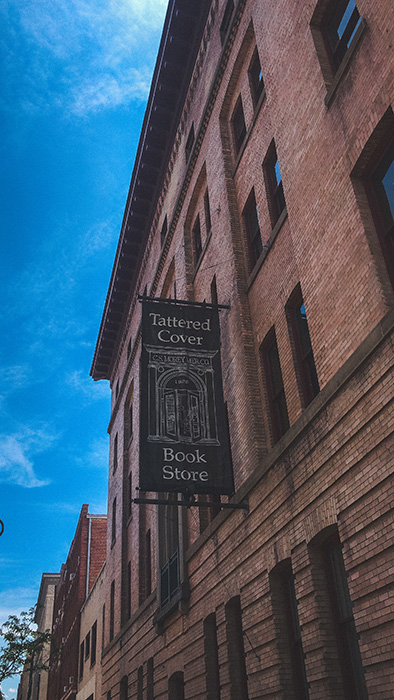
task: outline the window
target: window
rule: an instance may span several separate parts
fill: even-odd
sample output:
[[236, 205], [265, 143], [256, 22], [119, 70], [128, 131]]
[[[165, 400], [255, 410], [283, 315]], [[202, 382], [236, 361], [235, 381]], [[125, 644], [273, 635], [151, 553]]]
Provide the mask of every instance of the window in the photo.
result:
[[91, 634], [91, 666], [92, 666], [96, 663], [97, 641], [97, 621], [95, 621], [92, 627]]
[[242, 623], [242, 614], [240, 600], [240, 596], [236, 596], [227, 603], [225, 607], [226, 629], [230, 677], [230, 696], [231, 700], [248, 700], [247, 678]]
[[89, 632], [86, 637], [85, 640], [85, 660], [87, 660], [89, 658], [90, 654], [90, 642], [91, 638], [90, 636], [90, 632]]
[[127, 345], [127, 359], [129, 359], [131, 354], [131, 338], [130, 338]]
[[194, 124], [192, 124], [190, 129], [185, 148], [186, 160], [187, 161], [189, 160], [193, 147], [195, 138], [194, 131]]
[[338, 655], [341, 668], [345, 697], [351, 700], [367, 700], [367, 694], [357, 633], [354, 620], [352, 604], [350, 596], [340, 540], [336, 531], [324, 541], [321, 549], [328, 588], [328, 592], [332, 615], [332, 620], [338, 648]]
[[197, 265], [201, 255], [202, 251], [202, 245], [201, 232], [200, 219], [198, 215], [193, 226], [192, 233], [195, 265]]
[[114, 637], [114, 626], [115, 604], [115, 583], [114, 579], [111, 583], [110, 596], [110, 623], [109, 634], [110, 640], [111, 642]]
[[394, 140], [382, 156], [369, 178], [366, 178], [366, 184], [377, 231], [381, 247], [388, 271], [391, 282], [394, 288]]
[[274, 443], [278, 441], [289, 428], [289, 422], [281, 370], [278, 350], [274, 328], [270, 330], [262, 346], [262, 356], [264, 373], [272, 431]]
[[354, 0], [333, 0], [328, 6], [322, 27], [333, 71], [335, 73], [346, 53], [354, 37], [356, 31], [361, 21], [361, 18]]
[[102, 651], [104, 650], [105, 640], [105, 625], [106, 621], [105, 608], [105, 603], [102, 608], [102, 638], [101, 642], [102, 646]]
[[83, 640], [80, 646], [80, 654], [79, 673], [79, 677], [80, 681], [83, 677], [84, 667], [84, 642]]
[[293, 347], [297, 377], [299, 384], [303, 407], [307, 406], [319, 392], [319, 386], [307, 321], [305, 308], [299, 284], [295, 291], [292, 295], [286, 308], [289, 324], [290, 335], [293, 342]]
[[245, 121], [242, 100], [240, 95], [234, 109], [231, 119], [231, 125], [233, 137], [235, 154], [237, 156], [241, 148], [243, 143], [246, 136], [246, 126]]
[[163, 506], [159, 506], [159, 520], [160, 524], [159, 531], [160, 588], [160, 598], [161, 606], [165, 605], [172, 599], [179, 588], [180, 582], [179, 551], [179, 537], [178, 506], [170, 502], [177, 500], [177, 494], [170, 493], [163, 496], [168, 499], [169, 505]]
[[113, 500], [112, 507], [112, 530], [111, 545], [113, 546], [116, 540], [116, 496]]
[[141, 665], [138, 669], [137, 674], [137, 700], [143, 700], [143, 668]]
[[293, 694], [299, 700], [309, 700], [309, 694], [307, 682], [298, 611], [298, 607], [295, 590], [294, 578], [290, 560], [286, 560], [278, 565], [270, 575], [271, 597], [274, 616], [277, 631], [278, 649], [280, 657], [280, 664], [283, 671], [281, 675], [284, 694]]
[[208, 189], [207, 189], [204, 195], [204, 203], [205, 221], [206, 233], [207, 237], [208, 237], [211, 231], [211, 220], [210, 205]]
[[271, 220], [272, 229], [274, 228], [282, 212], [286, 206], [283, 188], [282, 178], [274, 141], [272, 142], [263, 165], [266, 184], [268, 204]]
[[126, 600], [127, 610], [126, 608], [127, 619], [131, 619], [131, 586], [132, 582], [131, 567], [131, 561], [128, 562], [127, 571], [127, 583]]
[[253, 103], [255, 109], [264, 90], [264, 82], [261, 67], [259, 56], [258, 52], [256, 48], [249, 66], [248, 72], [249, 82]]
[[233, 0], [228, 0], [223, 17], [220, 28], [220, 32], [221, 44], [223, 45], [225, 41], [230, 25], [232, 17], [234, 10], [234, 4]]
[[243, 219], [247, 237], [248, 246], [249, 270], [252, 270], [257, 261], [258, 260], [263, 249], [257, 207], [254, 190], [252, 189], [243, 211]]
[[114, 439], [113, 458], [113, 471], [115, 472], [117, 468], [118, 464], [118, 433], [116, 433]]
[[154, 700], [154, 661], [152, 656], [147, 662], [147, 700]]
[[145, 578], [146, 596], [150, 595], [152, 589], [151, 584], [152, 586], [151, 577], [151, 531], [149, 528], [146, 533], [145, 558], [145, 565], [146, 569], [145, 574]]
[[167, 234], [168, 226], [167, 215], [166, 215], [162, 226], [161, 233], [161, 238], [160, 236], [161, 242], [162, 247], [163, 245]]
[[123, 676], [120, 682], [120, 693], [119, 700], [128, 700], [128, 678], [126, 674], [125, 676]]
[[132, 500], [133, 502], [132, 493], [132, 474], [130, 471], [128, 475], [127, 488], [127, 513], [128, 517], [131, 517], [132, 513]]
[[169, 678], [168, 691], [168, 700], [184, 700], [184, 676], [183, 672], [176, 672]]
[[216, 615], [213, 613], [204, 619], [204, 641], [205, 663], [206, 693], [206, 700], [220, 700], [220, 682], [219, 667], [218, 646], [216, 620]]
[[212, 279], [210, 287], [211, 297], [211, 303], [214, 304], [218, 304], [218, 296], [217, 285], [216, 274]]

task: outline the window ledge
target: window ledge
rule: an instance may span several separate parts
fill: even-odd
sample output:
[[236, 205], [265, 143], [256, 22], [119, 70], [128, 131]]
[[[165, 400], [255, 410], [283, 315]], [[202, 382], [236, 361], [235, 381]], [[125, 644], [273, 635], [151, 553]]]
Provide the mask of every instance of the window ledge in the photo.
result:
[[273, 229], [272, 229], [270, 237], [264, 245], [263, 250], [258, 259], [249, 276], [247, 280], [247, 292], [249, 290], [255, 280], [260, 269], [263, 263], [268, 255], [277, 236], [284, 223], [287, 218], [287, 208], [285, 207], [281, 213]]
[[158, 634], [162, 634], [164, 630], [163, 622], [176, 611], [185, 612], [190, 596], [190, 588], [188, 583], [185, 582], [180, 584], [179, 588], [174, 595], [172, 599], [161, 608], [156, 611], [154, 615], [153, 621]]
[[347, 71], [355, 51], [367, 27], [366, 19], [362, 19], [350, 45], [337, 70], [328, 88], [325, 100], [325, 104], [328, 108], [332, 102], [343, 77]]

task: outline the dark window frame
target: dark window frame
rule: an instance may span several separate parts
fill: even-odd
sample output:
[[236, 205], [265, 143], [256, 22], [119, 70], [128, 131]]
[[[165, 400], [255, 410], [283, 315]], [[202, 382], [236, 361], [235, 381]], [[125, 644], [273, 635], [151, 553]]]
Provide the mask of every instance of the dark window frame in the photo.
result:
[[256, 108], [262, 98], [262, 95], [265, 94], [265, 88], [259, 53], [256, 45], [248, 69], [248, 76], [250, 89], [254, 108]]
[[[372, 160], [368, 169], [368, 173], [364, 177], [364, 182], [371, 211], [383, 256], [391, 283], [394, 289], [394, 214], [388, 202], [385, 188], [381, 186], [383, 176], [389, 172], [390, 166], [393, 168], [394, 158], [394, 139], [392, 136], [391, 140], [386, 141], [374, 155], [374, 159]], [[381, 173], [384, 167], [385, 172]], [[391, 216], [391, 222], [388, 221]]]
[[84, 671], [84, 640], [83, 640], [80, 645], [80, 652], [79, 671], [79, 680], [82, 680]]
[[194, 123], [192, 123], [189, 132], [185, 147], [186, 162], [188, 162], [190, 158], [193, 148], [195, 140], [194, 125]]
[[118, 461], [118, 433], [115, 433], [114, 439], [113, 454], [113, 472], [117, 471]]
[[160, 236], [161, 246], [163, 246], [167, 235], [168, 229], [168, 221], [167, 216], [166, 214], [162, 225]]
[[109, 638], [111, 642], [114, 638], [115, 616], [115, 582], [114, 579], [111, 583], [110, 594], [110, 609], [109, 632]]
[[254, 188], [252, 188], [245, 205], [242, 214], [247, 240], [249, 272], [251, 272], [259, 259], [261, 254], [263, 251], [263, 245], [259, 220], [258, 211]]
[[[327, 7], [322, 23], [321, 28], [323, 34], [333, 73], [337, 71], [354, 38], [355, 33], [361, 21], [361, 17], [356, 4], [354, 0], [333, 0]], [[342, 30], [341, 28], [349, 8], [351, 12]], [[354, 3], [354, 8], [350, 7]]]
[[203, 249], [202, 242], [201, 228], [200, 217], [198, 213], [194, 222], [192, 229], [192, 238], [194, 257], [194, 262], [196, 268], [201, 257]]
[[235, 9], [233, 0], [228, 0], [223, 16], [223, 18], [220, 27], [220, 37], [222, 46], [224, 45], [231, 23], [232, 18], [234, 13], [234, 9]]
[[237, 157], [241, 150], [247, 134], [246, 124], [245, 119], [242, 98], [240, 94], [233, 109], [230, 122], [231, 124], [231, 130], [233, 138], [234, 150], [235, 156]]
[[[277, 154], [275, 142], [272, 140], [263, 163], [263, 169], [265, 181], [268, 206], [271, 222], [272, 229], [274, 229], [283, 211], [287, 210], [283, 186], [283, 181], [281, 171]], [[279, 172], [280, 179], [277, 177]]]
[[231, 700], [248, 700], [248, 688], [246, 662], [242, 622], [242, 612], [240, 596], [235, 596], [229, 600], [225, 606], [226, 632], [228, 652], [228, 657], [230, 661], [229, 669], [230, 677], [230, 696]]
[[318, 394], [320, 389], [314, 358], [305, 308], [300, 285], [297, 285], [286, 306], [286, 312], [292, 344], [297, 379], [299, 383], [300, 394], [303, 408], [306, 408]]
[[117, 500], [116, 496], [115, 496], [112, 503], [112, 510], [111, 531], [111, 547], [115, 544], [116, 540], [116, 525], [117, 515], [116, 511], [117, 505]]
[[97, 620], [93, 623], [91, 631], [91, 646], [90, 663], [91, 668], [95, 665], [97, 657]]
[[266, 336], [262, 344], [260, 349], [262, 360], [269, 413], [273, 442], [274, 444], [279, 441], [289, 428], [289, 421], [286, 398], [282, 374], [278, 347], [276, 337], [275, 329], [273, 326]]
[[85, 641], [85, 662], [90, 656], [90, 641], [91, 643], [90, 631], [89, 631], [86, 636]]
[[219, 658], [218, 649], [217, 626], [215, 613], [211, 613], [204, 620], [203, 626], [204, 638], [205, 677], [206, 681], [206, 700], [220, 700], [221, 695]]
[[212, 228], [211, 213], [209, 196], [208, 187], [205, 191], [204, 196], [204, 203], [205, 223], [206, 233], [207, 239], [211, 233]]

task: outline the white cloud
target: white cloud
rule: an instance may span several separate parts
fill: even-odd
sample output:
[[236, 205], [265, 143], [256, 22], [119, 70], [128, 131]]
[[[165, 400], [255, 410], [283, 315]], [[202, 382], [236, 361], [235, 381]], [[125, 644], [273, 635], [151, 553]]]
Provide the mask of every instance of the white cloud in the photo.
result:
[[66, 376], [65, 382], [74, 392], [79, 394], [79, 398], [83, 398], [88, 402], [104, 399], [108, 401], [110, 397], [110, 388], [107, 382], [95, 382], [89, 377], [87, 375], [85, 370], [75, 370]]
[[40, 479], [35, 475], [34, 463], [32, 459], [33, 456], [50, 448], [58, 436], [45, 427], [41, 427], [34, 429], [27, 427], [13, 435], [0, 435], [0, 482], [16, 485], [28, 488], [42, 487], [51, 483], [47, 480]]
[[18, 615], [23, 611], [28, 611], [37, 602], [38, 588], [31, 586], [33, 587], [18, 587], [7, 589], [1, 591], [0, 618], [0, 625], [6, 621], [10, 615]]

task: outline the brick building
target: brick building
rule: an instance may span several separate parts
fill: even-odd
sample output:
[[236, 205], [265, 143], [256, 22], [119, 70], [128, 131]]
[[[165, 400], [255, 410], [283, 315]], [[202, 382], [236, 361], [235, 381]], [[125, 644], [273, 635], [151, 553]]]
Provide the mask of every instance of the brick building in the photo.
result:
[[[42, 664], [45, 668], [49, 664], [50, 644], [48, 646], [41, 651], [40, 658], [35, 660], [37, 670], [31, 671], [29, 662], [26, 666], [21, 676], [18, 691], [17, 700], [47, 700], [48, 671], [40, 667]], [[61, 575], [52, 573], [43, 573], [42, 575], [39, 593], [37, 600], [35, 616], [34, 620], [37, 626], [38, 631], [43, 632], [51, 629], [52, 623], [54, 603], [55, 586], [59, 581]]]
[[77, 691], [80, 631], [80, 613], [83, 605], [92, 589], [105, 561], [106, 551], [106, 516], [90, 514], [88, 505], [84, 504], [81, 510], [74, 537], [70, 547], [66, 562], [61, 566], [60, 579], [56, 587], [55, 592], [52, 627], [55, 648], [61, 651], [57, 661], [49, 670], [47, 700], [75, 700]]
[[[393, 436], [393, 215], [394, 211], [393, 18], [391, 1], [353, 0], [202, 0], [198, 3], [170, 0], [91, 372], [94, 379], [109, 379], [112, 389], [104, 644], [102, 697], [107, 700], [198, 699], [218, 700], [332, 698], [389, 700], [393, 691]], [[137, 295], [228, 305], [220, 312], [222, 373], [234, 472], [234, 504], [248, 503], [248, 509], [188, 508], [171, 503], [159, 506], [132, 502], [138, 494], [141, 316]]]
[[102, 642], [102, 606], [105, 595], [104, 591], [105, 581], [105, 563], [81, 609], [80, 620], [79, 657], [78, 682], [78, 692], [75, 700], [98, 700], [101, 696], [101, 664]]

